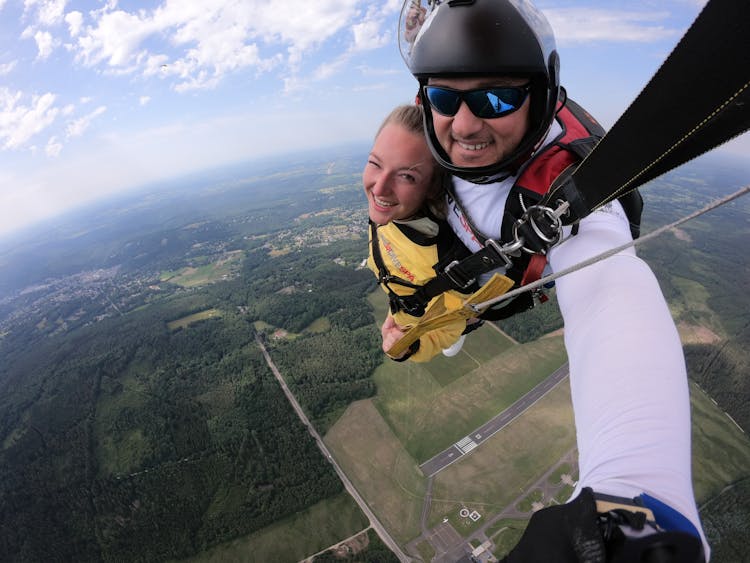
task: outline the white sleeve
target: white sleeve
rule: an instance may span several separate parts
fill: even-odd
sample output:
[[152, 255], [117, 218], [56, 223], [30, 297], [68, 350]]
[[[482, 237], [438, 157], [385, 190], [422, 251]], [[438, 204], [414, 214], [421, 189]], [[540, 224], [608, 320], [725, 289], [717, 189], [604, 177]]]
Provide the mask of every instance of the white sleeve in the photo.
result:
[[[579, 453], [579, 482], [574, 497], [583, 486], [608, 494], [631, 497], [646, 493], [664, 502], [691, 520], [703, 537], [704, 547], [708, 550], [697, 513], [691, 479], [691, 436], [689, 390], [681, 343], [673, 320], [657, 281], [651, 270], [630, 248], [602, 261], [556, 280], [557, 294], [565, 325], [565, 342], [570, 365], [570, 378]], [[561, 270], [631, 240], [628, 223], [620, 204], [616, 203], [583, 219], [578, 233], [550, 251], [549, 262], [553, 271]]]

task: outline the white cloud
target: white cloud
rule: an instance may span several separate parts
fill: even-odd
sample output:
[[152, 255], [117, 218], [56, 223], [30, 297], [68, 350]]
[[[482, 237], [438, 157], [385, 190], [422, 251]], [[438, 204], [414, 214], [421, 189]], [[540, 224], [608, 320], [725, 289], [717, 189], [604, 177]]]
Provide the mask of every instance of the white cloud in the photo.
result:
[[141, 96], [139, 99], [139, 104], [142, 106], [146, 106], [144, 105], [148, 104], [151, 99], [150, 96]]
[[266, 72], [284, 63], [293, 74], [298, 70], [302, 60], [325, 41], [346, 28], [351, 27], [358, 48], [370, 48], [385, 39], [378, 32], [376, 20], [358, 24], [354, 22], [360, 0], [329, 0], [325, 2], [311, 2], [307, 0], [216, 0], [208, 4], [198, 0], [167, 0], [156, 9], [130, 12], [115, 8], [115, 1], [90, 15], [94, 18], [93, 25], [77, 27], [76, 59], [86, 66], [108, 65], [110, 69], [126, 73], [137, 72], [149, 76], [159, 74], [177, 79], [175, 89], [179, 91], [213, 87], [227, 74], [244, 68], [255, 68], [257, 72]]
[[679, 30], [669, 29], [657, 23], [668, 18], [667, 12], [631, 12], [599, 9], [577, 8], [561, 8], [559, 9], [546, 9], [544, 12], [554, 30], [556, 38], [559, 43], [577, 43], [598, 41], [619, 42], [653, 42], [681, 35]]
[[[2, 64], [0, 64], [0, 76], [3, 76], [9, 74], [15, 67], [17, 63], [15, 60], [8, 63]], [[2, 6], [1, 0], [0, 3], [0, 10]]]
[[19, 148], [35, 135], [51, 125], [59, 113], [59, 109], [53, 106], [56, 96], [50, 92], [40, 96], [32, 96], [29, 106], [21, 103], [23, 92], [12, 92], [6, 88], [0, 88], [0, 141], [3, 149], [12, 149]]
[[76, 11], [72, 11], [67, 13], [64, 18], [66, 23], [68, 24], [69, 32], [71, 37], [75, 37], [79, 35], [81, 29], [83, 24], [83, 16], [81, 12]]
[[157, 30], [152, 23], [142, 21], [139, 16], [120, 11], [106, 13], [100, 17], [95, 28], [87, 27], [78, 39], [78, 49], [77, 58], [87, 66], [93, 66], [105, 61], [111, 66], [125, 66], [133, 63], [140, 43], [153, 32]]
[[63, 146], [56, 138], [57, 137], [52, 136], [48, 141], [45, 147], [45, 153], [50, 157], [58, 157], [61, 151]]
[[354, 37], [354, 44], [353, 49], [357, 51], [372, 50], [390, 44], [391, 40], [391, 33], [387, 31], [384, 33], [380, 33], [381, 21], [372, 19], [351, 26]]
[[37, 31], [34, 36], [38, 49], [38, 59], [46, 59], [51, 53], [55, 46], [55, 41], [50, 33], [46, 31]]
[[335, 60], [324, 63], [317, 67], [313, 73], [313, 80], [323, 80], [339, 72], [343, 68], [344, 68], [351, 58], [350, 53], [345, 53]]
[[365, 17], [359, 22], [352, 25], [353, 43], [352, 50], [357, 51], [365, 51], [379, 48], [391, 44], [392, 40], [392, 29], [387, 29], [381, 32], [381, 28], [385, 22], [391, 22], [387, 15], [397, 11], [401, 8], [393, 6], [393, 2], [389, 2], [386, 6], [373, 6], [369, 8]]
[[37, 15], [39, 23], [44, 26], [51, 26], [62, 23], [65, 6], [67, 4], [67, 0], [42, 0], [38, 2], [39, 6]]
[[76, 120], [72, 121], [67, 124], [66, 131], [67, 138], [77, 137], [82, 135], [94, 119], [106, 111], [106, 106], [99, 106], [92, 112], [87, 115]]

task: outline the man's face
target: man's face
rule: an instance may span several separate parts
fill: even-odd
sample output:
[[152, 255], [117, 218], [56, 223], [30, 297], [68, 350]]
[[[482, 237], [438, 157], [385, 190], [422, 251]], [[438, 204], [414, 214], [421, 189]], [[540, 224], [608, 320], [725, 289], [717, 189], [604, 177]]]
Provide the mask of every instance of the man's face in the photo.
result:
[[[466, 103], [462, 103], [457, 113], [451, 117], [443, 116], [433, 109], [430, 109], [437, 139], [453, 164], [462, 167], [479, 167], [491, 165], [504, 159], [517, 147], [527, 132], [529, 120], [529, 98], [528, 95], [520, 109], [508, 115], [492, 119], [478, 118], [471, 112]], [[428, 84], [460, 90], [468, 90], [487, 87], [510, 86], [522, 86], [529, 82], [526, 78], [481, 77], [475, 78], [437, 78], [429, 78]]]

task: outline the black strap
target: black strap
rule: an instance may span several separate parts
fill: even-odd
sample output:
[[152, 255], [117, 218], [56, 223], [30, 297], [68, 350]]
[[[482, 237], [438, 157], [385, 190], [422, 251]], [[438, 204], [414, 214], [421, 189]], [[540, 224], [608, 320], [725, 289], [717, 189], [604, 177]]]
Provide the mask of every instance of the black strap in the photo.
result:
[[[463, 266], [465, 257], [473, 258], [471, 254], [453, 232], [448, 224], [429, 214], [429, 218], [438, 223], [438, 233], [436, 237], [423, 240], [423, 244], [436, 244], [439, 261], [434, 266], [436, 276], [423, 285], [416, 285], [390, 273], [385, 265], [380, 249], [376, 223], [369, 222], [371, 234], [371, 251], [374, 262], [378, 270], [378, 283], [386, 288], [389, 298], [389, 305], [392, 313], [403, 311], [411, 315], [419, 317], [423, 315], [430, 300], [449, 290], [455, 290], [467, 294], [476, 289], [475, 275], [479, 275], [472, 268], [472, 263], [481, 261], [481, 257], [470, 261], [467, 272]], [[414, 289], [411, 295], [399, 295], [390, 288], [391, 283]], [[404, 225], [397, 225], [414, 241], [420, 236], [418, 232]], [[499, 262], [496, 256], [484, 261], [487, 272], [500, 266], [491, 266], [488, 262]], [[459, 266], [454, 272], [451, 264]]]
[[674, 50], [641, 93], [570, 179], [544, 199], [552, 205], [559, 198], [571, 203], [571, 212], [564, 222], [570, 223], [581, 219], [596, 209], [645, 183], [733, 138], [750, 128], [750, 3], [746, 0], [710, 0]]
[[[420, 287], [396, 276], [391, 275], [386, 267], [381, 254], [377, 230], [378, 226], [373, 222], [369, 220], [370, 232], [371, 255], [378, 270], [377, 282], [385, 288], [387, 292], [389, 300], [389, 308], [392, 314], [404, 309], [402, 302], [403, 298], [393, 291], [389, 284], [393, 283], [414, 289], [418, 291]], [[421, 316], [424, 312], [423, 308], [421, 313], [414, 316]]]

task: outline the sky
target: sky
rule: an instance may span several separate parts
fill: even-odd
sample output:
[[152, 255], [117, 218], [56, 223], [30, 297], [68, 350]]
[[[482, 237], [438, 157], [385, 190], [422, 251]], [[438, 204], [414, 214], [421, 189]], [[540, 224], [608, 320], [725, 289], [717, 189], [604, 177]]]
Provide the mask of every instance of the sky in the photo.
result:
[[[401, 0], [0, 0], [0, 235], [109, 195], [202, 170], [292, 151], [370, 140], [382, 119], [394, 105], [413, 101], [417, 86], [400, 56], [396, 36]], [[537, 0], [554, 29], [562, 63], [562, 81], [569, 94], [608, 127], [612, 125], [655, 72], [704, 5], [704, 0]], [[750, 155], [747, 134], [721, 150]]]

